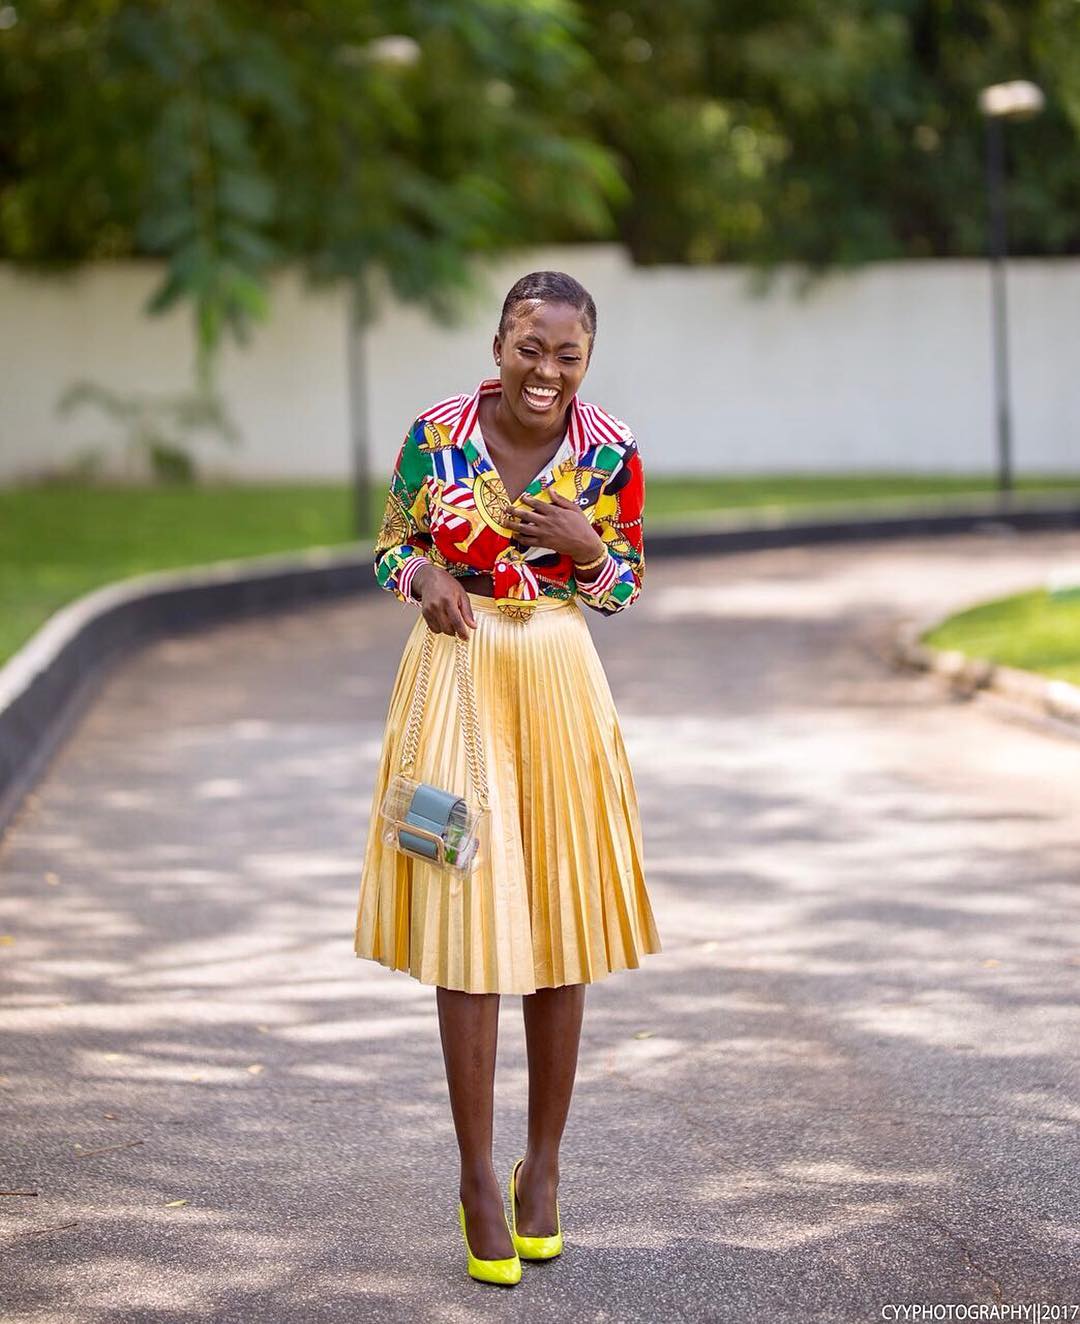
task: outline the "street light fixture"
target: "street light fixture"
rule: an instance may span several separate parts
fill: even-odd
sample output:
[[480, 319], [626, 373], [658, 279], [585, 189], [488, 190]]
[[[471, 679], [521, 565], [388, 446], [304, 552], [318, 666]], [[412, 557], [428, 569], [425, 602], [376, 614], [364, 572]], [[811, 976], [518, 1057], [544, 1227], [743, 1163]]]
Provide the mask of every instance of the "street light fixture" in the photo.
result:
[[986, 123], [986, 158], [993, 321], [993, 338], [999, 497], [1002, 505], [1006, 505], [1012, 486], [1012, 432], [1009, 375], [1005, 257], [1007, 252], [1007, 231], [1005, 201], [1004, 120], [1027, 120], [1039, 114], [1045, 104], [1044, 94], [1038, 86], [1026, 79], [986, 86], [979, 94], [978, 105]]

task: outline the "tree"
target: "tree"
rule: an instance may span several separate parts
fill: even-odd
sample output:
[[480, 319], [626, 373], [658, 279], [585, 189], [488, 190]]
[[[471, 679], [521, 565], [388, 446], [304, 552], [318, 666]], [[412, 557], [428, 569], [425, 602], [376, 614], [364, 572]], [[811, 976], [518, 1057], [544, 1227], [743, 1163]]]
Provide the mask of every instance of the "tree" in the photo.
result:
[[209, 381], [215, 352], [226, 330], [242, 340], [266, 306], [266, 275], [277, 264], [300, 262], [313, 282], [351, 278], [363, 311], [372, 269], [382, 269], [396, 292], [446, 313], [469, 289], [467, 255], [555, 238], [614, 234], [613, 206], [626, 192], [609, 153], [589, 136], [569, 92], [593, 74], [577, 12], [566, 0], [330, 0], [249, 4], [234, 0], [23, 0], [0, 10], [0, 108], [7, 130], [0, 148], [0, 257], [45, 268], [140, 254], [161, 255], [168, 270], [149, 307], [157, 311], [189, 298], [196, 309], [199, 379]]
[[539, 242], [621, 236], [638, 262], [798, 262], [816, 270], [886, 258], [977, 255], [985, 250], [979, 87], [1008, 78], [1032, 77], [1048, 92], [1047, 112], [1015, 136], [1011, 172], [1011, 248], [1018, 254], [1080, 253], [1080, 5], [1070, 0], [650, 0], [264, 0], [20, 0], [0, 7], [0, 258], [46, 266], [137, 254], [162, 255], [169, 269], [152, 307], [190, 297], [197, 311], [202, 375], [225, 330], [241, 337], [265, 308], [266, 273], [279, 263], [301, 263], [313, 280], [353, 280], [360, 316], [369, 311], [369, 273], [383, 269], [397, 293], [446, 313], [469, 291], [467, 257]]
[[1016, 138], [1012, 174], [1011, 247], [1017, 254], [1080, 253], [1080, 8], [1071, 0], [943, 0], [715, 0], [600, 0], [588, 6], [591, 47], [605, 76], [593, 95], [591, 109], [601, 140], [616, 152], [633, 196], [620, 215], [620, 228], [638, 262], [795, 261], [817, 269], [890, 258], [979, 255], [985, 243], [982, 129], [975, 100], [982, 85], [1011, 78], [1032, 77], [1048, 92], [1048, 111]]

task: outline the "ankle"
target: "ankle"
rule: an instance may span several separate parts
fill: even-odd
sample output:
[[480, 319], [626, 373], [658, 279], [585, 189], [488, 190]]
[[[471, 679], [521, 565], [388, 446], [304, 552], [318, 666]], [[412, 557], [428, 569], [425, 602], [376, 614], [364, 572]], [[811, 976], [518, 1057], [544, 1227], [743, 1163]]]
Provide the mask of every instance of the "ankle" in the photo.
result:
[[490, 1161], [485, 1164], [461, 1168], [459, 1178], [459, 1192], [463, 1201], [467, 1201], [471, 1198], [481, 1197], [499, 1189], [498, 1178], [493, 1165]]
[[557, 1187], [559, 1182], [560, 1172], [558, 1151], [528, 1150], [521, 1168], [532, 1181], [543, 1181]]

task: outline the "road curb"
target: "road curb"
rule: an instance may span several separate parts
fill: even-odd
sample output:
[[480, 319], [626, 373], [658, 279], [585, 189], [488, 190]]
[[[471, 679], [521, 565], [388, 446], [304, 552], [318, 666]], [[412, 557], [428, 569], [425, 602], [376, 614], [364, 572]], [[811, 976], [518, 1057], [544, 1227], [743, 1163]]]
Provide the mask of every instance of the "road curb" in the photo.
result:
[[931, 673], [940, 678], [953, 695], [971, 699], [981, 692], [991, 693], [1028, 712], [1068, 725], [1076, 736], [1080, 738], [1080, 686], [949, 649], [939, 649], [925, 643], [921, 637], [955, 613], [951, 612], [944, 616], [928, 617], [918, 621], [904, 621], [897, 630], [894, 641], [894, 660], [898, 665]]
[[158, 637], [328, 598], [376, 590], [369, 546], [362, 545], [345, 550], [324, 548], [229, 561], [133, 577], [100, 587], [62, 607], [0, 669], [0, 837], [25, 801], [52, 758], [97, 695], [111, 666], [136, 648]]
[[[110, 667], [134, 648], [159, 637], [254, 613], [269, 612], [319, 599], [376, 591], [370, 543], [354, 543], [343, 549], [319, 548], [143, 575], [107, 585], [71, 602], [52, 616], [0, 670], [0, 835], [4, 832], [99, 689]], [[776, 510], [742, 512], [676, 525], [655, 524], [646, 542], [649, 558], [687, 557], [826, 543], [994, 531], [1015, 532], [1080, 528], [1080, 506], [1033, 494], [1031, 498], [1015, 497], [1006, 511], [996, 502], [968, 498], [922, 505], [885, 499], [874, 504], [873, 513], [842, 517], [840, 506], [822, 507], [793, 519]]]

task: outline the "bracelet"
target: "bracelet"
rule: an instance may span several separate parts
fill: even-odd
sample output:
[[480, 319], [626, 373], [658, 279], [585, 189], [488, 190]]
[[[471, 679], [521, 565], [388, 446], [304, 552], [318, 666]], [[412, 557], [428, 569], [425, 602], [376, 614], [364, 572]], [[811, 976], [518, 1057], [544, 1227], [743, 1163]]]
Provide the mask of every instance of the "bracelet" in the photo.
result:
[[605, 548], [598, 556], [586, 563], [574, 562], [575, 570], [587, 571], [597, 568], [607, 559], [609, 549]]

